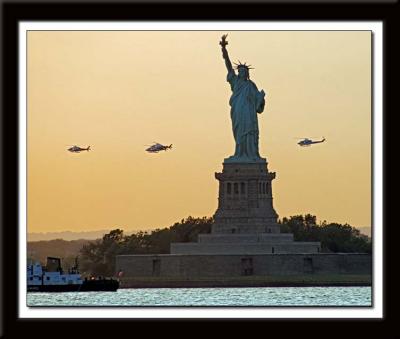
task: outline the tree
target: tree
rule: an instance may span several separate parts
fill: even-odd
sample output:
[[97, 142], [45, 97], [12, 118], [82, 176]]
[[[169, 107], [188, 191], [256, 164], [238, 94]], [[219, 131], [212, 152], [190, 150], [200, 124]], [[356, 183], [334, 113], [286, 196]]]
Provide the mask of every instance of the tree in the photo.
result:
[[109, 233], [104, 235], [103, 238], [83, 246], [80, 252], [80, 266], [83, 273], [97, 275], [109, 276], [115, 274], [115, 256], [119, 254], [158, 254], [169, 253], [171, 242], [196, 242], [198, 234], [203, 233], [210, 233], [213, 219], [208, 217], [196, 218], [190, 216], [182, 221], [174, 224], [168, 228], [155, 230], [150, 233], [140, 231], [130, 235], [124, 235], [122, 230], [118, 229], [113, 230]]
[[304, 216], [300, 215], [293, 216], [289, 218], [283, 218], [281, 222], [281, 231], [284, 233], [293, 233], [295, 241], [321, 241], [321, 246], [323, 252], [345, 252], [372, 253], [372, 245], [371, 240], [368, 236], [361, 234], [359, 230], [347, 224], [331, 223], [324, 221], [322, 223], [318, 224], [315, 216], [308, 214]]
[[82, 271], [87, 274], [107, 276], [113, 275], [115, 270], [115, 256], [120, 253], [120, 246], [124, 239], [123, 231], [118, 228], [103, 236], [102, 240], [98, 240], [83, 246], [80, 252], [81, 256], [80, 261], [80, 266]]

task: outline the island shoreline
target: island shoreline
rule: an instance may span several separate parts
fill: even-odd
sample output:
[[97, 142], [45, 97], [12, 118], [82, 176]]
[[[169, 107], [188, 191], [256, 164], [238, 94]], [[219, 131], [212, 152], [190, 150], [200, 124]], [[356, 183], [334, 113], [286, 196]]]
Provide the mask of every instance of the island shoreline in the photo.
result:
[[273, 276], [263, 277], [257, 276], [251, 277], [247, 276], [237, 277], [212, 278], [208, 279], [204, 278], [192, 279], [166, 277], [131, 277], [120, 280], [120, 289], [135, 288], [227, 288], [264, 287], [368, 287], [372, 286], [372, 279], [371, 275], [354, 275], [308, 276]]

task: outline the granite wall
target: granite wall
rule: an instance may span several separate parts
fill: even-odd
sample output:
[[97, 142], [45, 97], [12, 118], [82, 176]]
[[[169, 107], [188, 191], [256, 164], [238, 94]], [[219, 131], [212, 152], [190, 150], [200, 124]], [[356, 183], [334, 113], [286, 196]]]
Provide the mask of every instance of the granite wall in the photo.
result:
[[205, 277], [219, 277], [224, 276], [228, 277], [248, 275], [262, 276], [271, 275], [327, 274], [372, 274], [372, 259], [370, 254], [319, 254], [282, 254], [238, 255], [175, 255], [171, 254], [159, 255], [120, 255], [116, 257], [116, 269], [124, 271], [124, 277], [145, 277], [158, 276], [188, 278]]

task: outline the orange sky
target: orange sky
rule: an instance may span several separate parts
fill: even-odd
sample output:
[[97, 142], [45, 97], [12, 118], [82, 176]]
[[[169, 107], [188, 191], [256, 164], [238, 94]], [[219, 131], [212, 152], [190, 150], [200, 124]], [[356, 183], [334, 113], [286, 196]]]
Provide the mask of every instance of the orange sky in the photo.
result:
[[[265, 111], [258, 116], [260, 132], [260, 155], [268, 159], [270, 171], [276, 171], [277, 177], [273, 183], [274, 206], [280, 217], [308, 213], [316, 214], [318, 219], [350, 224], [354, 226], [369, 226], [371, 222], [371, 33], [367, 31], [294, 31], [227, 32], [143, 31], [30, 31], [28, 35], [28, 169], [28, 232], [77, 231], [119, 228], [129, 230], [165, 227], [188, 216], [212, 216], [216, 209], [218, 184], [213, 174], [222, 170], [222, 160], [233, 154], [234, 146], [228, 103], [231, 89], [226, 81], [226, 70], [218, 43], [222, 34], [228, 33], [228, 48], [232, 61], [244, 61], [252, 65], [251, 78], [266, 94]], [[171, 151], [151, 155], [143, 150], [154, 141], [174, 145]], [[323, 137], [327, 139], [325, 143], [306, 148], [298, 147], [296, 137]], [[91, 146], [92, 151], [79, 154], [67, 152], [68, 145]]]

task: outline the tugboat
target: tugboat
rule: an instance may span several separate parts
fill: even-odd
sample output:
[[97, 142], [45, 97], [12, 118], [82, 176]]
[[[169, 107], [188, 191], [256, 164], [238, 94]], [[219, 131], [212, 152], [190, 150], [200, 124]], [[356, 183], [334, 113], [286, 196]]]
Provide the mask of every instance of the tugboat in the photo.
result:
[[47, 265], [42, 267], [40, 263], [31, 264], [27, 266], [27, 288], [28, 292], [71, 292], [104, 291], [116, 291], [119, 287], [119, 281], [111, 278], [86, 279], [82, 280], [81, 276], [78, 270], [77, 260], [75, 266], [68, 270], [68, 273], [64, 273], [61, 264], [60, 258], [51, 257], [47, 257]]

